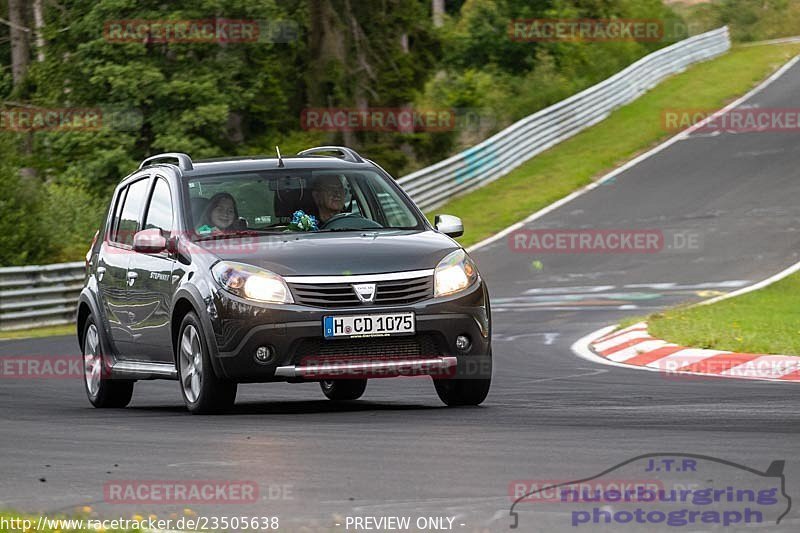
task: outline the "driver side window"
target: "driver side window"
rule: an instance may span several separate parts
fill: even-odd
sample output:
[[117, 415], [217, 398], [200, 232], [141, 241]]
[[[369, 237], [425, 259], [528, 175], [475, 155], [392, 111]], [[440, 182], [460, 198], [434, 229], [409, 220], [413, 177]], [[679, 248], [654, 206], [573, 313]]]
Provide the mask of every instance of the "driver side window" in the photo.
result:
[[150, 182], [150, 178], [144, 178], [134, 182], [129, 186], [124, 202], [117, 228], [113, 237], [113, 241], [130, 246], [133, 242], [133, 236], [141, 227], [140, 220], [141, 214], [145, 201]]
[[173, 228], [173, 212], [171, 195], [169, 186], [163, 178], [158, 178], [153, 189], [145, 221], [144, 229], [159, 229], [164, 236], [169, 236]]

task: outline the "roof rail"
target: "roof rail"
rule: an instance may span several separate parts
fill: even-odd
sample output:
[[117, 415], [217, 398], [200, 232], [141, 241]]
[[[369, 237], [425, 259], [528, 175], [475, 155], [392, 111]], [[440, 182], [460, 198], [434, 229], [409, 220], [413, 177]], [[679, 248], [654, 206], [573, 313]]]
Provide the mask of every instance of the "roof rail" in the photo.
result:
[[354, 150], [350, 148], [339, 146], [320, 146], [301, 151], [297, 153], [297, 156], [303, 157], [327, 152], [337, 152], [341, 154], [340, 158], [346, 161], [356, 163], [363, 163], [364, 159]]
[[157, 161], [165, 159], [173, 159], [178, 161], [178, 168], [183, 171], [189, 171], [193, 170], [193, 163], [191, 157], [184, 153], [164, 153], [146, 158], [140, 165], [139, 169], [149, 166]]

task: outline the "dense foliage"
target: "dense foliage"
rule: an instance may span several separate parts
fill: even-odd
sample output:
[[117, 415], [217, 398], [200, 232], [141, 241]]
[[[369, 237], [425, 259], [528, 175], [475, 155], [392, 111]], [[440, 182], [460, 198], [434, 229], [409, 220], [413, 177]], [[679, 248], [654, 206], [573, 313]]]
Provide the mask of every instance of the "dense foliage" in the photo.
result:
[[690, 31], [697, 33], [724, 25], [731, 26], [733, 40], [741, 42], [761, 41], [799, 35], [800, 31], [800, 3], [795, 0], [717, 0], [707, 2], [686, 4], [676, 3], [676, 11], [689, 22]]
[[[285, 154], [320, 143], [348, 143], [381, 162], [391, 172], [399, 175], [433, 162], [482, 139], [511, 122], [597, 82], [649, 52], [685, 35], [679, 18], [659, 0], [448, 0], [441, 24], [435, 24], [430, 0], [30, 0], [0, 0], [0, 57], [5, 68], [0, 71], [0, 94], [5, 110], [45, 108], [101, 108], [104, 115], [99, 128], [28, 132], [13, 130], [5, 121], [0, 133], [0, 266], [80, 259], [104, 211], [109, 191], [147, 155], [165, 151], [186, 151], [196, 158], [273, 152], [277, 143]], [[405, 107], [454, 109], [460, 121], [455, 131], [399, 133], [383, 132], [321, 132], [302, 129], [302, 110], [309, 107]], [[670, 36], [660, 42], [517, 42], [508, 38], [508, 24], [513, 19], [554, 18], [642, 18], [663, 20]], [[166, 42], [145, 38], [127, 43], [108, 39], [108, 22], [134, 19], [167, 20], [217, 19], [262, 21], [263, 38], [255, 42]], [[720, 20], [743, 15], [730, 8]], [[26, 39], [22, 54], [11, 45]]]

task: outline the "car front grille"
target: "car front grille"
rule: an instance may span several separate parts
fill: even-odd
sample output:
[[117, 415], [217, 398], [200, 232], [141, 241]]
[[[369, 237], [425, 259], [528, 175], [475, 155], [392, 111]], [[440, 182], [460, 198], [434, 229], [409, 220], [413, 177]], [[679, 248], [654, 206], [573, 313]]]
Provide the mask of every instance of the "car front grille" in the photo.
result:
[[397, 358], [420, 357], [434, 357], [442, 355], [441, 346], [435, 334], [415, 334], [417, 335], [333, 340], [326, 340], [318, 338], [305, 338], [297, 346], [294, 356], [295, 363], [305, 358], [335, 358], [339, 357], [354, 358]]
[[[356, 295], [351, 283], [289, 283], [296, 302], [303, 305], [318, 307], [357, 307], [363, 305]], [[376, 292], [374, 300], [374, 305], [408, 305], [424, 300], [433, 296], [433, 280], [431, 275], [408, 279], [376, 281]]]

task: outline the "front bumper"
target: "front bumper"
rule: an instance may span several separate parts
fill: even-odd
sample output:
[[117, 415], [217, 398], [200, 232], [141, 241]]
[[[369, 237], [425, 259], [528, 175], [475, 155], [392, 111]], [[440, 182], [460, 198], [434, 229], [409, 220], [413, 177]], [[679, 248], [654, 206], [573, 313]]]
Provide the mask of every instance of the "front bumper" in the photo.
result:
[[382, 360], [376, 359], [361, 361], [344, 358], [337, 360], [329, 360], [311, 364], [284, 366], [276, 368], [275, 377], [314, 379], [339, 379], [372, 378], [423, 375], [439, 376], [443, 377], [451, 375], [457, 370], [457, 357], [446, 357], [432, 358], [394, 359]]
[[[299, 381], [328, 379], [331, 374], [317, 372], [325, 367], [343, 377], [388, 377], [413, 374], [415, 366], [421, 370], [416, 374], [439, 375], [450, 370], [463, 360], [475, 360], [489, 356], [491, 327], [488, 292], [481, 280], [475, 286], [460, 294], [446, 298], [430, 299], [410, 305], [396, 306], [363, 305], [356, 307], [329, 309], [292, 304], [280, 305], [259, 304], [242, 299], [221, 290], [216, 291], [210, 311], [215, 344], [212, 348], [217, 363], [215, 367], [224, 378], [240, 382]], [[324, 340], [322, 323], [324, 316], [413, 311], [416, 318], [416, 333], [411, 336], [373, 337], [369, 338]], [[466, 351], [459, 351], [454, 344], [458, 335], [468, 335], [472, 344]], [[268, 361], [258, 361], [255, 356], [259, 347], [269, 347], [272, 355]]]

